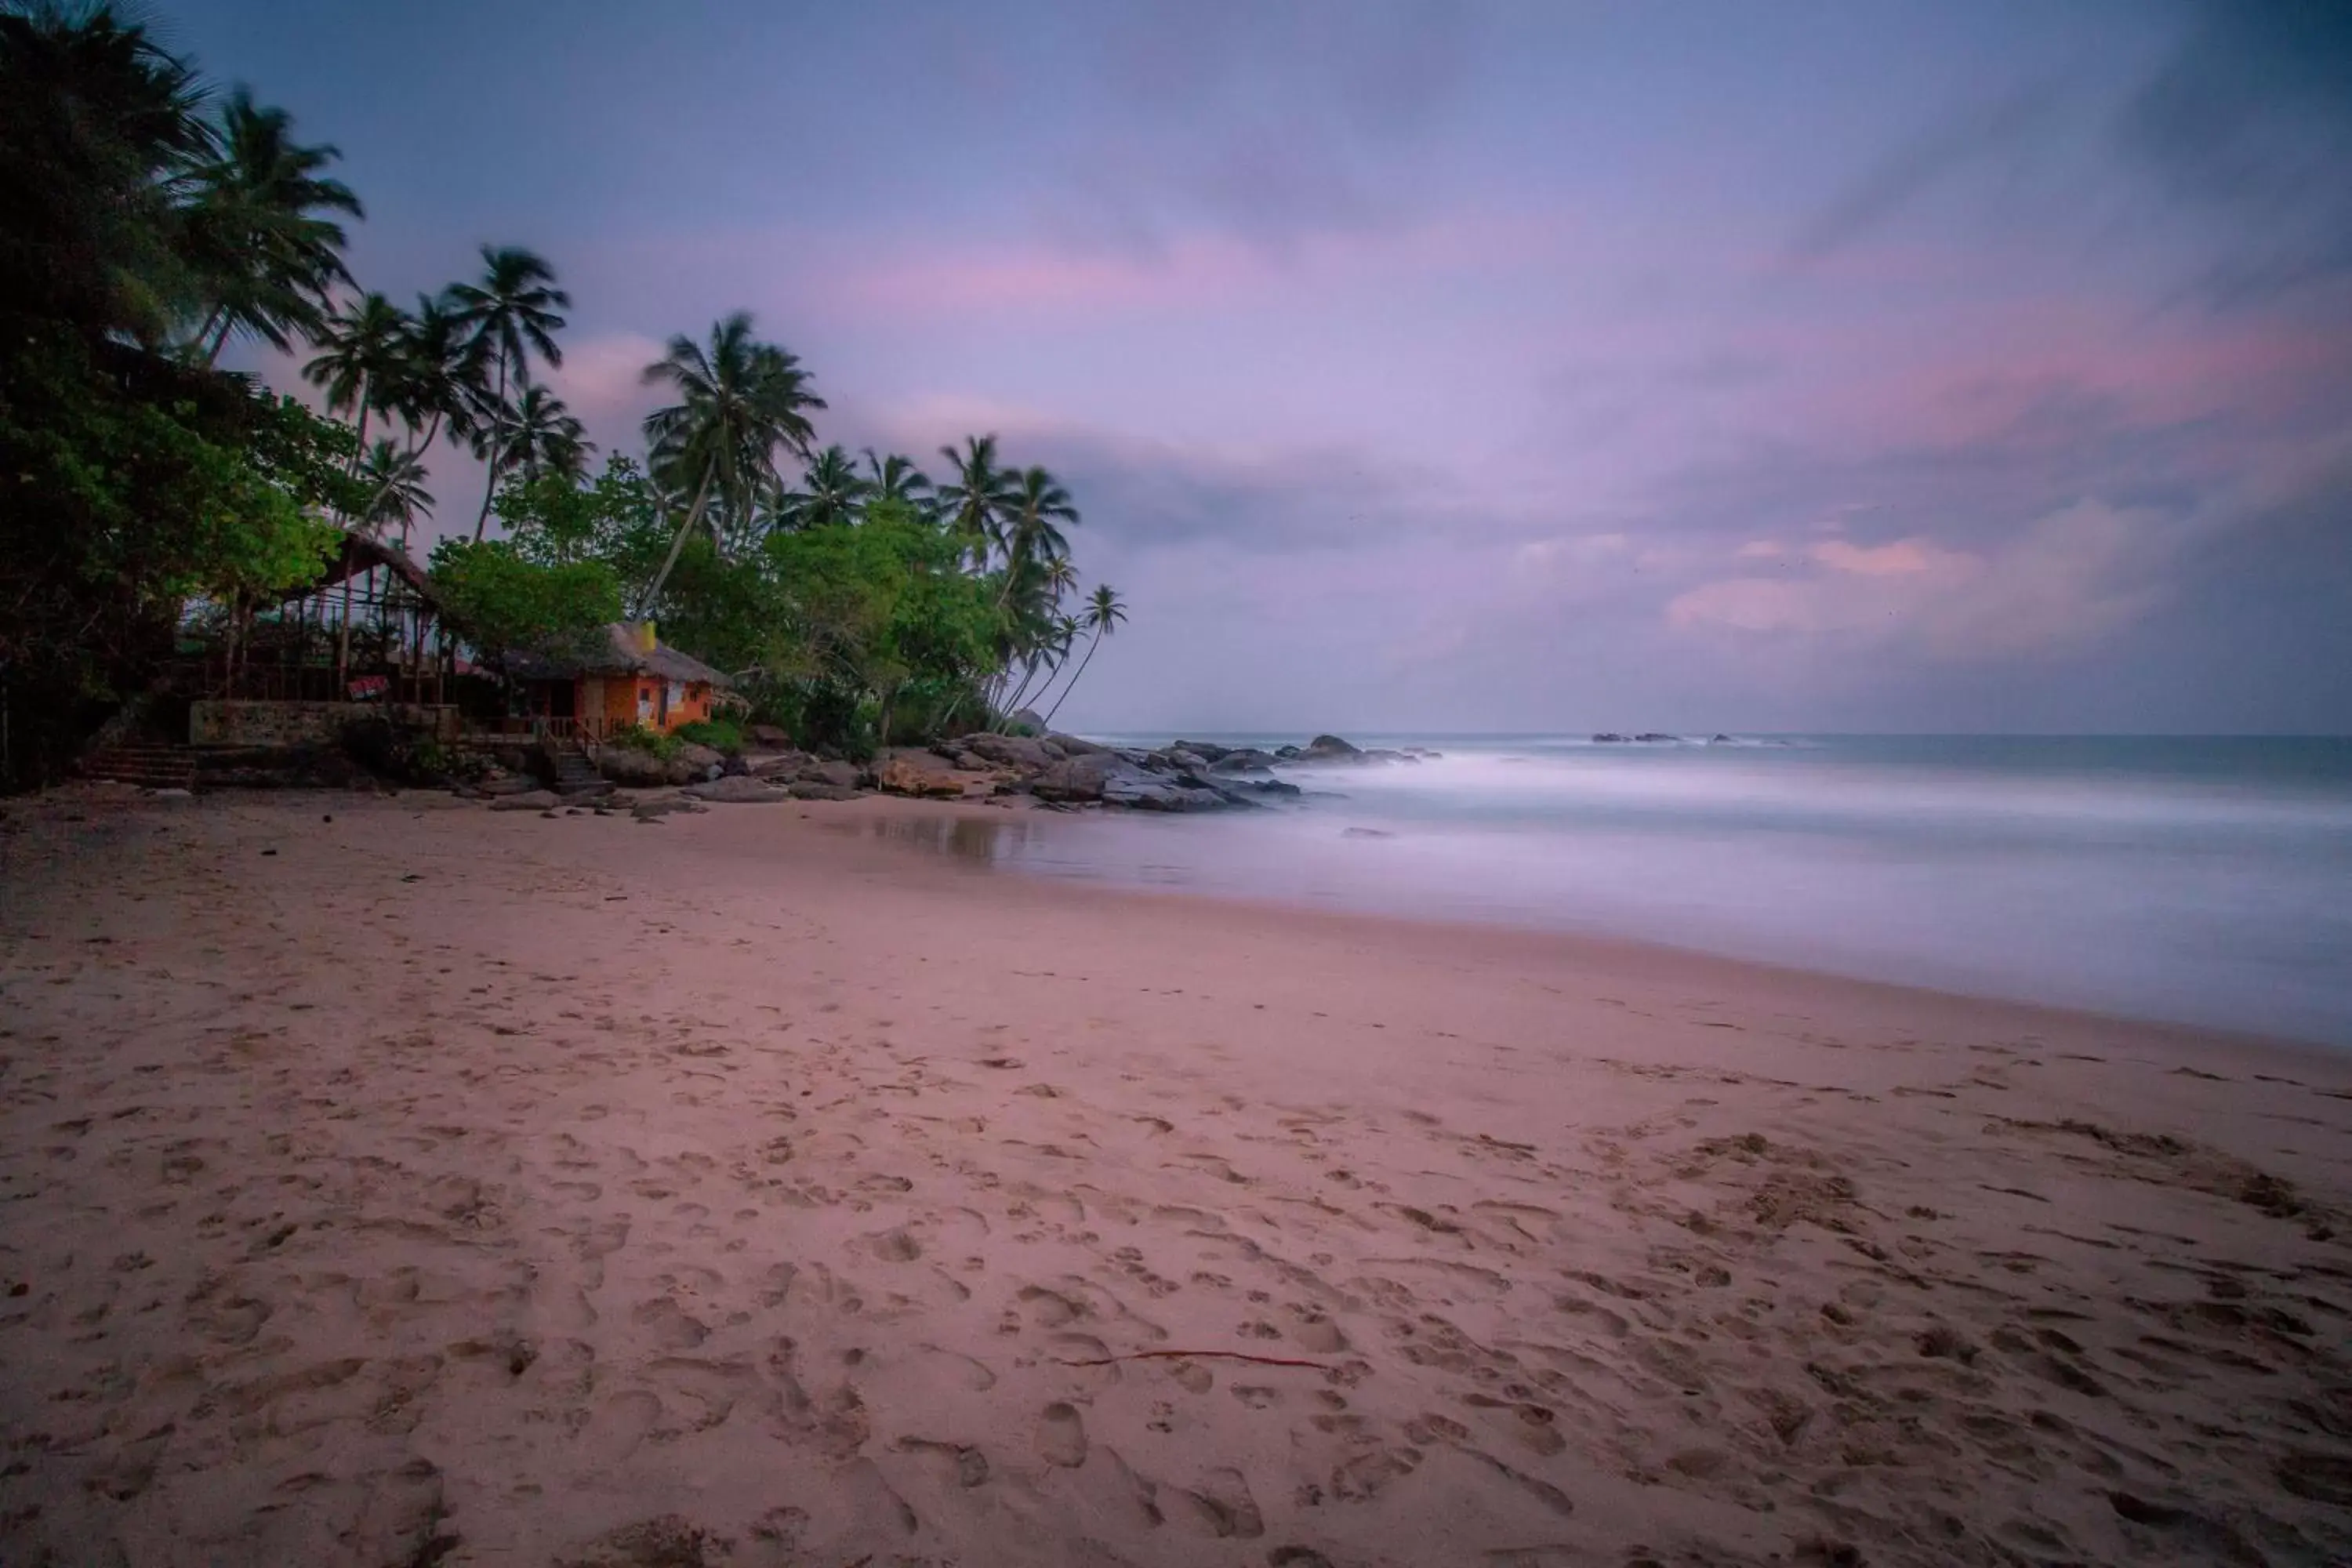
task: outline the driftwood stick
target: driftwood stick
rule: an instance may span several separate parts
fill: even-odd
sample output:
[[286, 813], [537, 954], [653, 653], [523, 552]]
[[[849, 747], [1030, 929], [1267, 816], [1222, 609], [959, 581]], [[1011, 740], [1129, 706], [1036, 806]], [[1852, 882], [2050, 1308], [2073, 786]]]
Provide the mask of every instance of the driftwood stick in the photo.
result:
[[1221, 1350], [1153, 1350], [1077, 1361], [1057, 1361], [1056, 1364], [1072, 1367], [1093, 1367], [1144, 1359], [1226, 1359], [1264, 1365], [1306, 1368], [1319, 1371], [1331, 1371], [1327, 1364], [1314, 1361], [1273, 1357]]

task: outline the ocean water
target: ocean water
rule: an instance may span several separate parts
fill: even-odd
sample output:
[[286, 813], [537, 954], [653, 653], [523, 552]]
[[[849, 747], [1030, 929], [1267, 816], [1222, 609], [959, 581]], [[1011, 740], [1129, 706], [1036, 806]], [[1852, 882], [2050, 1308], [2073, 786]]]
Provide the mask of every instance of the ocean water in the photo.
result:
[[[1177, 818], [1114, 813], [1012, 818], [998, 828], [966, 828], [950, 847], [1020, 872], [1323, 907], [1614, 934], [1803, 968], [2352, 1046], [2352, 739], [1761, 736], [1715, 743], [1595, 744], [1589, 737], [1370, 735], [1357, 743], [1442, 752], [1420, 763], [1284, 772], [1310, 794], [1287, 808]], [[1290, 737], [1203, 734], [1197, 739], [1270, 746]], [[1161, 744], [1158, 735], [1096, 737], [1113, 743]]]

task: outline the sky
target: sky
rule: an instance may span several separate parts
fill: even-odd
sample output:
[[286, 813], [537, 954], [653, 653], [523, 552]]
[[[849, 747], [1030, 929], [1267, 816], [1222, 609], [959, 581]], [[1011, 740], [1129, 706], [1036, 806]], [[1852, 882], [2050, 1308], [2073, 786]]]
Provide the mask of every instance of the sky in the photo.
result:
[[[538, 249], [574, 297], [562, 367], [546, 374], [604, 451], [641, 452], [639, 370], [667, 339], [740, 308], [805, 361], [828, 403], [819, 439], [917, 455], [977, 431], [1065, 479], [1080, 505], [1076, 564], [1131, 607], [1059, 718], [1093, 731], [2352, 732], [2352, 8], [2328, 0], [1973, 0], [1968, 5], [1192, 3], [376, 5], [183, 0], [149, 13], [165, 39], [336, 145], [369, 212], [350, 253], [360, 281], [402, 300], [469, 274], [483, 241]], [[444, 527], [471, 527], [480, 470], [445, 448], [433, 477]]]

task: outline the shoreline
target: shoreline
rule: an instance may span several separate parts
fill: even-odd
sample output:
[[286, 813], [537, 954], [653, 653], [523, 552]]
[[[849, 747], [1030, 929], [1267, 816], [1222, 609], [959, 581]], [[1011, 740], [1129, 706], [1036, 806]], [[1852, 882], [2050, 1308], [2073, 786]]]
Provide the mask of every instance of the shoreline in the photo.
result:
[[0, 1554], [140, 1561], [705, 1562], [1416, 1563], [1499, 1552], [1528, 1561], [1988, 1563], [2026, 1556], [2323, 1558], [2352, 1551], [2352, 1061], [2337, 1051], [1808, 973], [1639, 942], [1156, 893], [995, 871], [885, 840], [893, 823], [1003, 820], [996, 809], [891, 801], [735, 807], [662, 821], [491, 814], [445, 796], [307, 795], [111, 802], [89, 790], [10, 805], [0, 905]]

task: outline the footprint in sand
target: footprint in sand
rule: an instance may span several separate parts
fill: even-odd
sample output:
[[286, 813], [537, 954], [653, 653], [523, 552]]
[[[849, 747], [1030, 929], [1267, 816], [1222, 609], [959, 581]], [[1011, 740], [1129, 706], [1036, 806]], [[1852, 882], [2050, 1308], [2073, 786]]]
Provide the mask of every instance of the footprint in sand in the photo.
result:
[[1035, 1440], [1036, 1453], [1049, 1464], [1074, 1468], [1085, 1463], [1088, 1446], [1083, 1421], [1076, 1408], [1066, 1402], [1057, 1402], [1047, 1406], [1041, 1415]]
[[635, 1452], [659, 1417], [663, 1407], [658, 1397], [648, 1392], [632, 1391], [619, 1394], [599, 1405], [578, 1437], [589, 1466], [604, 1467], [619, 1464]]

